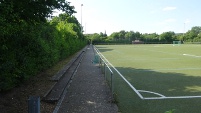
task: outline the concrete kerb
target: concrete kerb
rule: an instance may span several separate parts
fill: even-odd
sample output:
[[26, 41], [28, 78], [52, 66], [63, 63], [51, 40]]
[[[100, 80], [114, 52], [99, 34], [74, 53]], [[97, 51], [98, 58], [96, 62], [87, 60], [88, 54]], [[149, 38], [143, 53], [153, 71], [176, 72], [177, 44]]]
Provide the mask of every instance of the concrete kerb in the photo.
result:
[[65, 74], [66, 70], [68, 70], [71, 66], [80, 56], [81, 55], [86, 51], [86, 46], [85, 48], [78, 52], [76, 56], [72, 59], [60, 70], [49, 80], [56, 81], [57, 81]]
[[[66, 70], [68, 70], [71, 66], [80, 56], [81, 55], [83, 55], [87, 49], [86, 50], [87, 47], [88, 46], [84, 47], [81, 51], [79, 51], [75, 57], [69, 61], [69, 63], [62, 68], [62, 72], [64, 73], [61, 73], [60, 72], [61, 70], [56, 73], [52, 78], [51, 80], [50, 78], [50, 80], [55, 82], [50, 89], [46, 92], [42, 98], [43, 101], [48, 102], [45, 98], [46, 98], [49, 93], [50, 95], [50, 93], [55, 85], [56, 85], [59, 80], [61, 78], [63, 78], [61, 77], [65, 74]], [[52, 79], [54, 78], [59, 78], [59, 79]], [[79, 61], [79, 65], [80, 63], [82, 61]], [[63, 69], [66, 69], [64, 72]], [[61, 74], [59, 76], [58, 73], [59, 73]], [[73, 73], [72, 77], [74, 75]], [[83, 59], [82, 57], [81, 60]], [[58, 76], [60, 77], [55, 77]], [[71, 78], [70, 80], [72, 80]], [[69, 68], [66, 68], [67, 67]], [[77, 70], [77, 67], [76, 68]], [[70, 84], [70, 81], [69, 82]], [[67, 85], [68, 87], [68, 84]]]
[[[78, 65], [77, 66], [69, 82], [69, 85], [68, 83], [64, 90], [61, 96], [61, 97], [58, 102], [53, 112], [53, 113], [57, 113], [58, 112], [61, 105], [66, 95], [67, 91], [67, 90], [70, 86], [71, 82], [72, 82], [73, 78], [77, 72], [77, 70], [79, 67], [84, 57], [84, 54], [82, 54], [81, 58]], [[86, 47], [85, 50], [84, 52], [86, 52]]]

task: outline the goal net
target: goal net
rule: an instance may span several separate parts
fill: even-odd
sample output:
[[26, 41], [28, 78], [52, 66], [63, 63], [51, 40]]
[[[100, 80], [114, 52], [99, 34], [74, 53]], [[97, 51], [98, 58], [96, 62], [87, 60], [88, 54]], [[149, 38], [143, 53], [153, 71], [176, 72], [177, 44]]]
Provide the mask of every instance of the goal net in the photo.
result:
[[181, 41], [173, 41], [173, 46], [177, 45], [181, 45]]

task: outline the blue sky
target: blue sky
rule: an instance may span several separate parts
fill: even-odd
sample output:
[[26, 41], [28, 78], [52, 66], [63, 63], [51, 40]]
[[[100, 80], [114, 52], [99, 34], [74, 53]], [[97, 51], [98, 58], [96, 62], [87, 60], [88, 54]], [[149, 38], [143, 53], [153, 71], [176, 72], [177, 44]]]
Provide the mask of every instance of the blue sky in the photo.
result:
[[131, 30], [135, 32], [138, 31], [141, 33], [156, 33], [160, 34], [164, 32], [170, 31], [174, 31], [176, 33], [181, 33], [186, 32], [194, 26], [201, 26], [201, 6], [200, 8], [201, 0], [66, 0], [72, 3], [71, 5], [75, 6], [76, 14], [74, 14], [81, 24], [81, 4], [83, 4], [82, 9], [82, 24], [84, 27], [85, 33], [97, 33], [104, 32], [106, 31], [109, 36], [113, 32], [117, 32], [121, 30], [131, 31]]

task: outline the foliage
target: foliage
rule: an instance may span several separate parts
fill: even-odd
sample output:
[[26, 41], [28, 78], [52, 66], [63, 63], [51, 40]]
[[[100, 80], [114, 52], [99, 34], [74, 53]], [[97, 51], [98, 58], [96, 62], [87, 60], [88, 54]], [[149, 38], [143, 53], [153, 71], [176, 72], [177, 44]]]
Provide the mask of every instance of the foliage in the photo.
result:
[[201, 42], [201, 27], [197, 26], [193, 27], [192, 28], [192, 29], [188, 31], [188, 32], [184, 34], [183, 40], [187, 42]]
[[201, 27], [197, 26], [194, 27], [186, 33], [185, 34], [181, 33], [175, 33], [171, 31], [167, 32], [164, 32], [161, 34], [160, 35], [156, 33], [145, 33], [143, 34], [137, 31], [137, 32], [132, 31], [128, 31], [122, 30], [118, 32], [114, 32], [109, 36], [105, 35], [104, 37], [103, 34], [104, 33], [97, 34], [99, 33], [89, 34], [87, 35], [88, 39], [91, 39], [94, 43], [95, 44], [101, 43], [101, 44], [105, 43], [106, 44], [110, 43], [114, 44], [118, 43], [125, 44], [131, 44], [132, 41], [137, 40], [143, 41], [145, 43], [150, 44], [154, 43], [158, 43], [169, 44], [174, 42], [172, 41], [176, 41], [179, 40], [183, 42], [194, 42], [201, 43]]
[[5, 20], [6, 19], [9, 22], [19, 22], [23, 20], [27, 22], [33, 23], [36, 22], [46, 21], [46, 17], [51, 16], [52, 13], [54, 9], [62, 10], [71, 15], [74, 13], [75, 13], [74, 8], [73, 6], [70, 6], [70, 3], [65, 1], [65, 0], [28, 0], [18, 0], [16, 3], [16, 0], [4, 0], [0, 2], [0, 11], [3, 15]]
[[143, 38], [146, 44], [147, 43], [152, 42], [156, 42], [165, 41], [163, 39], [159, 38], [159, 35], [155, 33], [149, 34], [145, 33], [147, 34], [143, 34]]
[[[76, 52], [83, 47], [86, 43], [84, 37], [80, 31], [80, 25], [76, 18], [71, 15], [74, 11], [72, 6], [69, 6], [69, 3], [64, 0], [40, 0], [42, 1], [34, 0], [28, 1], [22, 0], [15, 2], [12, 0], [5, 0], [0, 2], [0, 9], [1, 13], [0, 20], [0, 68], [0, 91], [8, 90], [18, 85], [33, 76], [39, 72], [53, 65], [60, 60], [67, 57], [72, 54]], [[59, 9], [64, 10], [69, 13], [63, 14], [49, 22], [47, 22], [45, 18], [56, 8]]]
[[173, 32], [165, 32], [160, 35], [160, 39], [165, 40], [167, 42], [172, 42], [174, 39], [175, 33]]
[[174, 113], [175, 109], [171, 109], [173, 110], [166, 111], [165, 113]]
[[106, 41], [107, 35], [105, 32], [104, 35], [101, 31], [100, 34], [96, 33], [92, 34], [89, 34], [85, 35], [87, 39], [94, 43], [97, 43], [104, 42], [105, 39]]

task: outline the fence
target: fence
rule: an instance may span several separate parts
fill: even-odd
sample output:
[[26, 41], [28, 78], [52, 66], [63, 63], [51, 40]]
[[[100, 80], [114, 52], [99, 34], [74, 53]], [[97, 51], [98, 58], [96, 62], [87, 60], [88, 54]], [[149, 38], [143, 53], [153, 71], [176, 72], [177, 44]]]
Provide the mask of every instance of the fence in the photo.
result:
[[[110, 87], [112, 92], [112, 97], [117, 104], [119, 109], [122, 113], [133, 113], [134, 111], [137, 112], [143, 112], [143, 110], [142, 109], [138, 109], [140, 108], [139, 106], [145, 107], [147, 103], [148, 102], [142, 101], [141, 100], [142, 96], [124, 77], [116, 68], [114, 68], [100, 52], [94, 45], [95, 61], [100, 64], [99, 65], [101, 71], [104, 75], [105, 79]], [[98, 58], [98, 62], [97, 60]]]
[[95, 62], [98, 63], [102, 73], [104, 74], [105, 79], [110, 87], [111, 89], [112, 95], [112, 99], [115, 99], [113, 98], [114, 90], [113, 79], [114, 75], [113, 77], [113, 72], [109, 66], [108, 65], [106, 61], [104, 61], [104, 60], [100, 55], [100, 53], [97, 48], [94, 48], [95, 52]]

